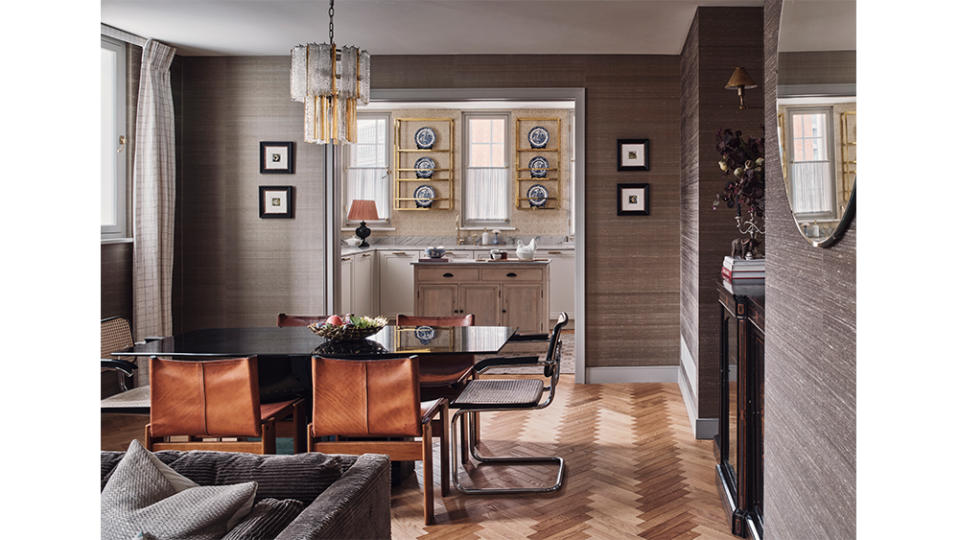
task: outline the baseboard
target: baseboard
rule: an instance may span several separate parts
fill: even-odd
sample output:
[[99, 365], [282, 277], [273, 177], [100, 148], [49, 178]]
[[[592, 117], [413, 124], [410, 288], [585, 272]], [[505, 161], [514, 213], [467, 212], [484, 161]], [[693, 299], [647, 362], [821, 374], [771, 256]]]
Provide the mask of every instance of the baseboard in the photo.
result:
[[712, 439], [718, 432], [718, 418], [699, 418], [694, 394], [688, 386], [692, 383], [685, 377], [684, 373], [680, 372], [679, 385], [687, 411], [691, 429], [697, 439]]
[[614, 367], [594, 367], [586, 368], [586, 383], [591, 384], [618, 383], [677, 383], [679, 375], [679, 366], [616, 366]]
[[690, 386], [688, 389], [691, 393], [693, 403], [697, 403], [698, 389], [698, 368], [690, 350], [684, 338], [680, 335], [680, 354], [681, 352], [680, 361], [681, 368], [684, 372]]
[[695, 429], [695, 435], [697, 439], [713, 439], [719, 432], [719, 418], [697, 418], [695, 424], [694, 431]]

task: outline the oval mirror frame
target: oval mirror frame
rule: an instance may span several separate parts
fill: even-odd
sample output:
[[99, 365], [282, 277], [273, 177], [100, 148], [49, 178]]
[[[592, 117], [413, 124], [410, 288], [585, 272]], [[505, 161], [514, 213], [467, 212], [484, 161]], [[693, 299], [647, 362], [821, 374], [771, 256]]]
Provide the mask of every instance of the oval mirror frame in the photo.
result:
[[[824, 3], [783, 0], [778, 41], [777, 134], [779, 155], [783, 166], [783, 180], [790, 212], [799, 233], [812, 247], [829, 248], [841, 240], [855, 217], [857, 183], [855, 143], [855, 122], [852, 123], [852, 143], [847, 140], [850, 131], [839, 112], [855, 113], [856, 82], [855, 77], [855, 24], [856, 0], [850, 0]], [[824, 176], [820, 168], [818, 179], [815, 170], [802, 177], [812, 179], [803, 193], [813, 193], [812, 198], [802, 197], [810, 205], [804, 215], [797, 214], [793, 191], [788, 173], [818, 166], [829, 168]], [[800, 161], [793, 161], [787, 153], [809, 152], [808, 146], [794, 142], [787, 132], [787, 127], [799, 137], [817, 136], [822, 147], [827, 149], [825, 157], [812, 156]], [[833, 122], [819, 120], [819, 130], [803, 131], [809, 120], [798, 132], [793, 124], [797, 110], [812, 115], [832, 115]], [[831, 191], [831, 206], [814, 206]], [[809, 163], [794, 170], [795, 163]], [[820, 234], [821, 225], [829, 234]], [[822, 181], [824, 177], [829, 179], [826, 186]]]

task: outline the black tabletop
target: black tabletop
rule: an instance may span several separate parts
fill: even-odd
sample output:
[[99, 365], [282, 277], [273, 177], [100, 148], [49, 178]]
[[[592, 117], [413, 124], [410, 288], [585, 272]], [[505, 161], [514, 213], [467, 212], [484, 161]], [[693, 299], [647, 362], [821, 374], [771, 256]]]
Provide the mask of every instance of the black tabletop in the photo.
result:
[[514, 327], [484, 326], [460, 327], [408, 327], [388, 326], [366, 340], [357, 342], [331, 342], [303, 327], [239, 328], [197, 330], [138, 345], [130, 349], [113, 353], [114, 356], [167, 356], [200, 358], [207, 357], [241, 356], [280, 357], [289, 358], [315, 355], [342, 358], [394, 357], [414, 354], [421, 356], [444, 354], [496, 354], [516, 331]]

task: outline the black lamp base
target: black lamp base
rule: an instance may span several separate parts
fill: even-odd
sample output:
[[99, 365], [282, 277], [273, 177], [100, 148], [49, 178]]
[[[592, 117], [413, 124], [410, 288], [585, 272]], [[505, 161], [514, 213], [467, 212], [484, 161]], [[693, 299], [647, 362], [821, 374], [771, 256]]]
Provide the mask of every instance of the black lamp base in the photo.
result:
[[358, 247], [368, 247], [371, 246], [367, 243], [366, 238], [370, 236], [371, 231], [366, 225], [365, 221], [361, 221], [360, 225], [355, 232], [356, 236], [362, 240]]

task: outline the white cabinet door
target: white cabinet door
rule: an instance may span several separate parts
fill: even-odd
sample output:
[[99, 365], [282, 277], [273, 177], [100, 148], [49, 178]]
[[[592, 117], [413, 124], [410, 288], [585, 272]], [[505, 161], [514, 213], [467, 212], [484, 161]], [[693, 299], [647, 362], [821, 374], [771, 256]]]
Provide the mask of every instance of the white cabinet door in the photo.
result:
[[353, 256], [352, 299], [352, 312], [358, 315], [363, 315], [376, 316], [373, 312], [373, 296], [374, 252], [360, 253]]
[[556, 319], [560, 312], [566, 312], [572, 320], [575, 310], [575, 250], [549, 250], [545, 252], [537, 252], [537, 257], [545, 257], [550, 259], [550, 282], [549, 286], [551, 319]]
[[353, 256], [345, 256], [341, 258], [340, 281], [340, 314], [353, 313], [353, 264], [354, 260]]
[[403, 251], [379, 251], [380, 285], [380, 314], [389, 317], [395, 317], [397, 313], [413, 314], [414, 304], [413, 263], [418, 259], [418, 251], [414, 249]]

